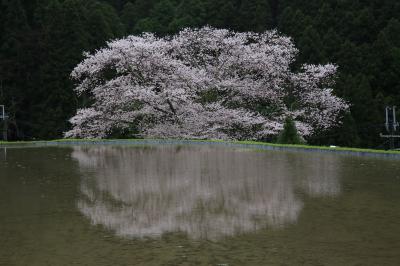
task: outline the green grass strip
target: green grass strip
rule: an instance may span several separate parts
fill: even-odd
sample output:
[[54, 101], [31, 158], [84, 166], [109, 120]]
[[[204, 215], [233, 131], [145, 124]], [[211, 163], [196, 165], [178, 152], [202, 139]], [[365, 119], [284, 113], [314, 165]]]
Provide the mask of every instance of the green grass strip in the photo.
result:
[[306, 145], [293, 145], [269, 143], [264, 142], [252, 141], [234, 141], [212, 140], [202, 140], [180, 139], [57, 139], [59, 140], [41, 141], [23, 141], [11, 142], [0, 141], [0, 146], [5, 147], [32, 145], [38, 146], [42, 145], [47, 146], [45, 145], [70, 144], [91, 144], [89, 143], [98, 144], [111, 144], [121, 142], [121, 144], [129, 144], [130, 141], [134, 144], [138, 142], [161, 142], [170, 143], [175, 141], [184, 143], [187, 142], [188, 144], [193, 143], [219, 143], [244, 145], [253, 146], [265, 146], [273, 148], [280, 148], [290, 150], [292, 149], [297, 150], [312, 150], [348, 152], [361, 153], [390, 154], [396, 154], [400, 155], [400, 151], [392, 151], [372, 149], [353, 148], [341, 147], [316, 146]]

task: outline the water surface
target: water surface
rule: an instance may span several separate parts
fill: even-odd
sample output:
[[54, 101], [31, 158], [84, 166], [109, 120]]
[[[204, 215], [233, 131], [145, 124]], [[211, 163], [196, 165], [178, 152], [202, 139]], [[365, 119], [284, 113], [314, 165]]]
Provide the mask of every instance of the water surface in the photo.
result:
[[398, 160], [356, 157], [334, 154], [264, 151], [202, 145], [166, 146], [85, 146], [0, 149], [0, 265], [400, 265], [400, 165]]

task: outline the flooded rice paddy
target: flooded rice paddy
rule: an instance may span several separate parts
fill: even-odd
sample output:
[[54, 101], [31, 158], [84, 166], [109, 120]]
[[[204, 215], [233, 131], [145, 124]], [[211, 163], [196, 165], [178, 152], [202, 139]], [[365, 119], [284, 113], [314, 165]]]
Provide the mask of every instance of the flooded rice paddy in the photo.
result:
[[321, 153], [266, 151], [218, 146], [200, 145], [110, 146], [85, 146], [20, 148], [0, 148], [0, 265], [244, 265], [400, 265], [400, 160]]

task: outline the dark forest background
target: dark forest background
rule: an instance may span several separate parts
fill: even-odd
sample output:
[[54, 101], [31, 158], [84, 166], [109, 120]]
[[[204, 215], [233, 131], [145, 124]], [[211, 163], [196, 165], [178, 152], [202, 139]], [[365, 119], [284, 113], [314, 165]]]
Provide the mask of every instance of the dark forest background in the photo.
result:
[[352, 104], [351, 113], [346, 115], [341, 126], [320, 134], [308, 141], [313, 144], [334, 144], [343, 146], [378, 147], [384, 142], [378, 135], [383, 131], [385, 105], [400, 105], [400, 1], [394, 0], [188, 0], [0, 0], [0, 104], [5, 104], [10, 117], [9, 124], [11, 139], [49, 139], [60, 138], [69, 127], [68, 120], [83, 102], [75, 96], [69, 75], [75, 65], [82, 60], [83, 51], [91, 52], [105, 45], [107, 40], [145, 31], [156, 32], [161, 35], [173, 33], [184, 27], [208, 25], [242, 31], [260, 31], [276, 28], [282, 33], [292, 37], [300, 52], [298, 62], [321, 63], [333, 62], [340, 66], [340, 71], [335, 89], [336, 93]]

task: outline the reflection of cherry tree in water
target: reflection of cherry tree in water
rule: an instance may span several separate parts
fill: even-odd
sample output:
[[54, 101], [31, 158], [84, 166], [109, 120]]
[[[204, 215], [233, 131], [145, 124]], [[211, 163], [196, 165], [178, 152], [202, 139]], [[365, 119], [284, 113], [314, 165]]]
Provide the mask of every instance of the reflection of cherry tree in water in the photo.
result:
[[[288, 167], [293, 162], [284, 154], [248, 151], [205, 146], [191, 147], [164, 146], [160, 147], [126, 148], [118, 147], [74, 147], [73, 157], [77, 160], [84, 175], [81, 184], [82, 197], [78, 204], [80, 211], [94, 223], [103, 225], [110, 229], [115, 230], [118, 235], [130, 237], [158, 236], [166, 232], [183, 231], [193, 238], [206, 238], [213, 239], [268, 227], [277, 227], [296, 222], [303, 203], [294, 195], [295, 177]], [[305, 178], [300, 181], [301, 186], [312, 195], [334, 194], [339, 192], [339, 188], [336, 171], [322, 172], [323, 164], [316, 164], [302, 169]], [[330, 165], [336, 165], [338, 161], [330, 160]], [[325, 178], [318, 179], [318, 173]]]
[[337, 155], [314, 156], [307, 157], [307, 160], [298, 161], [302, 163], [299, 166], [300, 170], [303, 166], [304, 168], [302, 173], [303, 177], [298, 179], [299, 182], [304, 191], [311, 196], [317, 197], [318, 196], [337, 196], [340, 192], [340, 185], [338, 177], [338, 160]]

